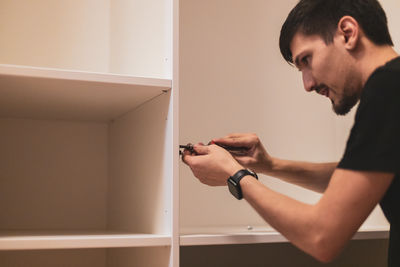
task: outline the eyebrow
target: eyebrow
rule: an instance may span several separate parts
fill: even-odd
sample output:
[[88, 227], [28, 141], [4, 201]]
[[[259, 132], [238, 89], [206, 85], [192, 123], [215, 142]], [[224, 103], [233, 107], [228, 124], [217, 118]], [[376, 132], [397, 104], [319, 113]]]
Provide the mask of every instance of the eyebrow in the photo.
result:
[[301, 55], [302, 54], [300, 54], [296, 56], [294, 60], [294, 63], [296, 67], [299, 67], [299, 63]]

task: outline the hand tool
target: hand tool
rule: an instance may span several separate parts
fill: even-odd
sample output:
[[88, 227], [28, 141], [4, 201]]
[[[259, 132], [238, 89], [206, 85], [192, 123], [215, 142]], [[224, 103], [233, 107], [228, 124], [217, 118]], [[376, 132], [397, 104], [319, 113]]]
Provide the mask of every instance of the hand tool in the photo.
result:
[[[249, 148], [245, 147], [240, 147], [228, 146], [220, 144], [218, 144], [214, 142], [209, 142], [208, 145], [214, 144], [219, 146], [223, 148], [232, 154], [239, 155], [244, 155], [248, 153]], [[191, 153], [195, 153], [194, 149], [194, 145], [191, 143], [186, 144], [188, 145], [181, 145], [180, 144], [179, 149], [182, 149], [190, 151]], [[179, 152], [181, 156], [183, 153], [181, 150]]]

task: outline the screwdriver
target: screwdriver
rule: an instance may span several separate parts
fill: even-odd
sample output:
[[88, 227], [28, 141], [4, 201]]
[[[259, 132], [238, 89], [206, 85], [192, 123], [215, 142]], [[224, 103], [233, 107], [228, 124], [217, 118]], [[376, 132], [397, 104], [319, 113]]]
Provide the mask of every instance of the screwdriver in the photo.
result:
[[[234, 154], [238, 154], [242, 155], [246, 154], [248, 152], [249, 148], [245, 147], [240, 147], [228, 146], [220, 144], [218, 144], [214, 142], [210, 142], [208, 145], [214, 144], [219, 146], [223, 148], [229, 152]], [[179, 148], [188, 150], [192, 153], [195, 152], [194, 149], [194, 145], [190, 143], [186, 144], [188, 145], [180, 145]], [[182, 154], [181, 150], [180, 152], [180, 156]]]

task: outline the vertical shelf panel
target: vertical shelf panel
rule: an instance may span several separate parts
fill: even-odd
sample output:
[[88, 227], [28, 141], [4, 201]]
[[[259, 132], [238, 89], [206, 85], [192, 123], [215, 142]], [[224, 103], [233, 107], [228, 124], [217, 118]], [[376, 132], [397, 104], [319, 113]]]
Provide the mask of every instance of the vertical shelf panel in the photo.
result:
[[110, 172], [109, 189], [108, 224], [109, 228], [126, 231], [131, 231], [145, 233], [171, 233], [168, 227], [171, 214], [170, 203], [165, 202], [165, 195], [170, 189], [170, 183], [165, 167], [166, 156], [170, 154], [165, 152], [168, 140], [166, 139], [168, 108], [169, 110], [170, 91], [150, 101], [131, 112], [124, 115], [110, 124], [110, 141], [109, 145], [110, 153]]

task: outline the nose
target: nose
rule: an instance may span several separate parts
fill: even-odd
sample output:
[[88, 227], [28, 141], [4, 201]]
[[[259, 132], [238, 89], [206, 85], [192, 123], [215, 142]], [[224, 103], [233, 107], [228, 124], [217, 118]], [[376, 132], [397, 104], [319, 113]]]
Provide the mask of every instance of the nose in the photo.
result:
[[306, 91], [309, 92], [313, 91], [317, 84], [310, 71], [306, 70], [303, 70], [302, 72], [303, 84]]

